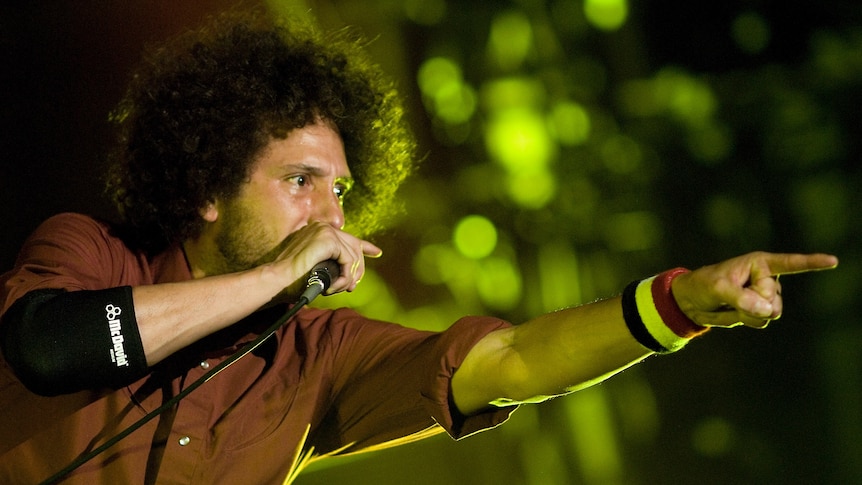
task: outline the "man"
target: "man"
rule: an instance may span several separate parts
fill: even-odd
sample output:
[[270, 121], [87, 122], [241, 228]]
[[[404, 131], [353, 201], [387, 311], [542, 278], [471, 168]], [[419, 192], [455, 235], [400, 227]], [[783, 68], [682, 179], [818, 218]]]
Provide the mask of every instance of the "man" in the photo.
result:
[[[340, 269], [328, 292], [352, 291], [363, 277], [366, 257], [379, 257], [382, 250], [364, 238], [391, 209], [395, 189], [410, 170], [414, 152], [395, 93], [350, 41], [319, 38], [312, 32], [276, 28], [259, 19], [225, 20], [180, 38], [150, 56], [115, 114], [122, 136], [109, 184], [122, 216], [114, 225], [78, 214], [60, 214], [43, 223], [26, 242], [13, 269], [2, 277], [0, 340], [4, 361], [0, 373], [0, 482], [35, 483], [49, 478], [67, 483], [280, 483], [291, 480], [311, 458], [395, 445], [442, 431], [459, 438], [503, 422], [516, 405], [585, 388], [655, 353], [675, 351], [711, 326], [764, 326], [784, 310], [777, 275], [835, 267], [837, 259], [828, 255], [749, 254], [691, 272], [679, 268], [628, 286], [620, 297], [544, 315], [517, 327], [493, 318], [463, 318], [441, 333], [422, 332], [364, 318], [350, 310], [303, 309], [264, 343], [175, 404], [170, 401], [258, 336], [291, 307], [315, 264], [333, 259]], [[71, 469], [65, 469], [167, 402], [165, 411], [107, 449]]]

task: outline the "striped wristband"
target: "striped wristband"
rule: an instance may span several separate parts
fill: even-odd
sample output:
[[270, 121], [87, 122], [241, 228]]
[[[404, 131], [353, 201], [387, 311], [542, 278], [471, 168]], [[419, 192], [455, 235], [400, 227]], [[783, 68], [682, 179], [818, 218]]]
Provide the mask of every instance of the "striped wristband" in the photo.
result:
[[625, 289], [622, 296], [622, 309], [625, 322], [633, 337], [646, 348], [658, 353], [669, 353], [677, 351], [687, 344], [689, 340], [707, 331], [708, 327], [698, 326], [681, 311], [672, 294], [671, 283], [676, 276], [689, 271], [684, 268], [676, 268], [644, 280], [631, 282]]

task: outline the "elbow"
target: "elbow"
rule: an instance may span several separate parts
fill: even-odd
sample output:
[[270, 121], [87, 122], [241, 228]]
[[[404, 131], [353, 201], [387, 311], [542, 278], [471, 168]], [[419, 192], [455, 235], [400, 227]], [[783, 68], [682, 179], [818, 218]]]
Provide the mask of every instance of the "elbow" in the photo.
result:
[[66, 384], [67, 380], [62, 377], [51, 364], [37, 359], [22, 359], [15, 361], [8, 361], [10, 367], [22, 385], [35, 394], [43, 396], [55, 396], [74, 392], [79, 389], [69, 389]]
[[68, 374], [70, 369], [75, 369], [71, 365], [79, 356], [70, 355], [69, 347], [54, 333], [49, 331], [42, 319], [36, 317], [39, 308], [46, 302], [63, 291], [57, 290], [42, 290], [27, 294], [14, 303], [0, 319], [0, 349], [7, 364], [21, 383], [33, 393], [45, 396], [51, 396], [79, 391], [74, 385], [76, 379]]
[[58, 358], [62, 350], [58, 342], [52, 342], [47, 336], [35, 337], [27, 337], [9, 328], [14, 326], [5, 321], [3, 326], [2, 351], [7, 364], [21, 383], [33, 393], [44, 396], [53, 396], [73, 392], [79, 389], [70, 389], [68, 383], [72, 381], [64, 373], [63, 359]]
[[505, 376], [504, 382], [501, 386], [503, 396], [492, 403], [498, 405], [522, 404], [542, 402], [563, 393], [552, 392], [543, 384], [541, 376], [536, 375], [518, 353], [510, 351], [501, 364], [501, 374]]
[[[112, 291], [111, 296], [131, 298], [128, 286], [109, 290], [64, 292], [60, 290], [35, 290], [18, 299], [2, 317], [0, 324], [0, 347], [8, 364], [23, 385], [36, 394], [49, 396], [103, 388], [116, 388], [128, 385], [148, 373], [145, 356], [135, 326], [130, 327], [129, 339], [116, 341], [111, 335], [111, 331], [95, 313], [104, 311], [105, 291]], [[126, 356], [126, 349], [131, 349]]]

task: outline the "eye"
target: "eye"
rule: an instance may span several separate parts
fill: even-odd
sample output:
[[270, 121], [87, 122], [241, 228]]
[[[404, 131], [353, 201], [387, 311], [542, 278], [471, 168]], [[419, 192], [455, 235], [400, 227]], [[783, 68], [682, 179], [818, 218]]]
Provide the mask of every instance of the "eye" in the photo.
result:
[[308, 182], [308, 177], [303, 174], [299, 175], [294, 175], [287, 178], [286, 180], [296, 185], [297, 186], [301, 187], [305, 186]]
[[343, 199], [347, 192], [346, 187], [340, 184], [336, 184], [333, 189], [333, 191], [339, 199]]
[[335, 182], [333, 186], [333, 192], [337, 197], [342, 204], [345, 197], [350, 190], [353, 184], [353, 180], [348, 178], [343, 178], [339, 177]]

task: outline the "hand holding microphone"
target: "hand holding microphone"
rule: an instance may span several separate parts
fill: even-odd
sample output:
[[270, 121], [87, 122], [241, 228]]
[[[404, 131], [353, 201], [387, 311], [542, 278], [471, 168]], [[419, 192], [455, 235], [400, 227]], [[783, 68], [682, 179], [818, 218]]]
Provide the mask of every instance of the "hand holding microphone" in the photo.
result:
[[[300, 293], [307, 297], [309, 301], [321, 294], [327, 292], [353, 291], [364, 273], [365, 267], [365, 258], [376, 258], [382, 256], [382, 250], [371, 242], [356, 237], [322, 222], [311, 222], [291, 234], [284, 242], [284, 249], [277, 259], [276, 263], [286, 263], [289, 268], [285, 275], [291, 275], [290, 291], [295, 295]], [[317, 262], [307, 275], [306, 286], [301, 286], [304, 282], [302, 277], [296, 278], [297, 270], [302, 271]]]
[[300, 298], [305, 299], [306, 303], [309, 303], [322, 293], [326, 291], [334, 280], [340, 275], [340, 268], [337, 262], [333, 260], [326, 260], [315, 265], [309, 275], [306, 288]]

